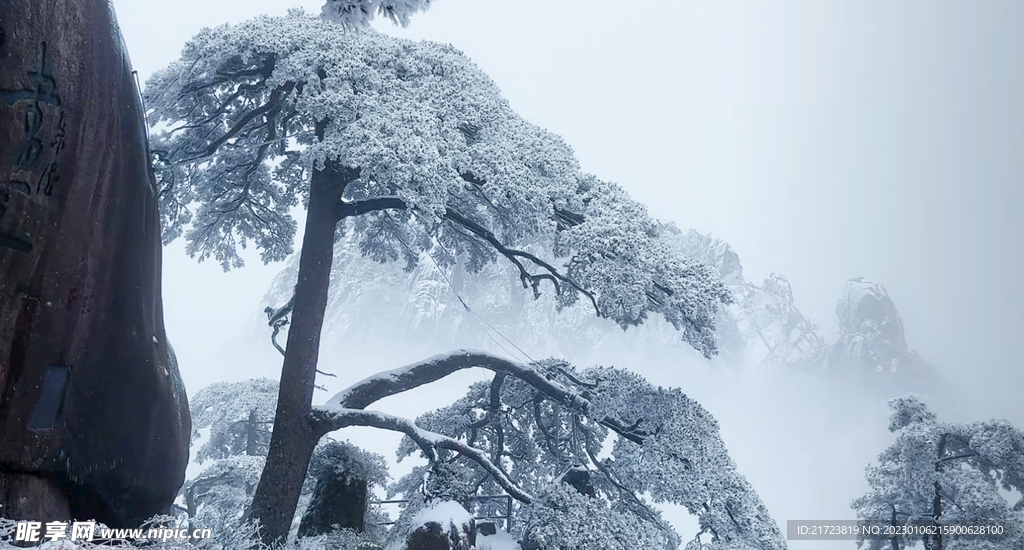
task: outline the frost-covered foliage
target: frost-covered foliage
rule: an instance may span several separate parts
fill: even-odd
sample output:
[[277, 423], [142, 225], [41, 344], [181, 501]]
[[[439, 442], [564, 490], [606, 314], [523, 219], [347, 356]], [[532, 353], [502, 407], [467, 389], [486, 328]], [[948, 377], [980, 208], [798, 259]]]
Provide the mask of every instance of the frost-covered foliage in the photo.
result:
[[216, 460], [197, 477], [186, 482], [180, 492], [187, 516], [189, 529], [209, 528], [214, 538], [195, 542], [199, 546], [213, 550], [220, 548], [237, 548], [246, 538], [246, 534], [238, 531], [240, 520], [250, 501], [264, 465], [264, 457], [241, 454]]
[[278, 394], [278, 384], [273, 380], [262, 378], [230, 383], [216, 383], [197, 392], [189, 401], [193, 422], [192, 443], [200, 440], [200, 430], [210, 429], [209, 436], [195, 456], [196, 463], [212, 462], [199, 476], [186, 482], [181, 489], [180, 494], [191, 528], [210, 528], [215, 538], [196, 542], [205, 548], [241, 548], [246, 536], [238, 531], [238, 523], [251, 499], [265, 462]]
[[[611, 515], [624, 515], [603, 535], [580, 530], [611, 544], [630, 533], [654, 542], [644, 548], [677, 548], [680, 538], [642, 495], [648, 494], [657, 502], [680, 504], [699, 518], [702, 530], [712, 538], [710, 548], [786, 548], [782, 534], [751, 486], [737, 471], [718, 434], [718, 425], [708, 412], [677, 389], [656, 388], [637, 375], [621, 369], [598, 367], [579, 371], [562, 361], [548, 360], [534, 365], [545, 377], [579, 392], [569, 403], [554, 401], [518, 377], [498, 374], [493, 381], [473, 384], [466, 396], [447, 407], [421, 416], [416, 423], [423, 429], [457, 438], [468, 445], [488, 452], [490, 461], [502, 468], [516, 485], [537, 497], [517, 510], [517, 518], [541, 514], [531, 524], [545, 536], [546, 544], [586, 547], [585, 541], [551, 539], [576, 529], [567, 523], [545, 527], [547, 520], [557, 516], [557, 506], [577, 506], [578, 513], [596, 525]], [[454, 491], [453, 479], [462, 480], [458, 494], [492, 494], [500, 490], [491, 476], [476, 462], [444, 452], [433, 465], [418, 467], [394, 484], [388, 491], [415, 499], [422, 493], [431, 496], [438, 486]], [[599, 500], [582, 506], [550, 487], [569, 470], [582, 468], [592, 473]], [[420, 449], [407, 437], [398, 450], [401, 459]], [[611, 458], [597, 458], [610, 437], [614, 442]], [[481, 510], [493, 513], [501, 509], [485, 507]]]
[[190, 398], [193, 431], [192, 442], [199, 439], [201, 430], [210, 428], [210, 438], [199, 448], [195, 462], [202, 463], [209, 459], [222, 459], [241, 454], [252, 456], [266, 456], [271, 428], [274, 419], [278, 392], [278, 382], [265, 378], [230, 383], [226, 382], [214, 384], [203, 389]]
[[[685, 341], [709, 357], [715, 353], [714, 328], [718, 303], [729, 301], [729, 292], [705, 264], [679, 256], [661, 239], [662, 228], [617, 185], [582, 173], [570, 148], [558, 137], [519, 118], [500, 95], [497, 87], [462, 54], [448, 45], [395, 39], [367, 29], [357, 32], [293, 11], [288, 17], [262, 17], [237, 25], [204, 30], [185, 46], [181, 59], [153, 76], [145, 90], [153, 124], [171, 129], [153, 136], [166, 241], [185, 234], [190, 254], [218, 259], [226, 269], [243, 264], [235, 249], [254, 241], [266, 261], [284, 259], [292, 250], [295, 226], [289, 209], [308, 198], [310, 174], [330, 162], [357, 171], [338, 207], [339, 219], [352, 216], [359, 251], [377, 261], [404, 260], [411, 269], [425, 250], [440, 250], [436, 260], [447, 266], [460, 259], [472, 273], [501, 256], [517, 267], [524, 288], [552, 285], [563, 307], [583, 298], [599, 312], [625, 328], [643, 323], [651, 313], [659, 313], [681, 332]], [[377, 2], [347, 2], [361, 10]], [[524, 251], [532, 245], [542, 245], [538, 256]]]
[[340, 529], [329, 533], [311, 537], [304, 537], [293, 540], [286, 546], [285, 550], [384, 550], [384, 546], [379, 542], [379, 537], [367, 533], [363, 533], [348, 529]]
[[322, 9], [322, 18], [336, 23], [358, 27], [366, 26], [377, 15], [385, 16], [393, 22], [404, 26], [408, 25], [410, 17], [417, 12], [424, 11], [430, 7], [432, 0], [327, 0]]
[[[896, 442], [880, 454], [877, 464], [865, 468], [870, 491], [851, 504], [861, 519], [883, 521], [897, 526], [915, 522], [932, 522], [973, 524], [986, 520], [1016, 522], [1016, 534], [1012, 540], [943, 539], [942, 548], [949, 550], [1019, 549], [1024, 547], [1024, 484], [1024, 434], [1005, 421], [993, 420], [964, 424], [942, 423], [916, 396], [906, 396], [889, 401], [893, 411], [889, 428], [897, 437]], [[874, 550], [890, 549], [895, 542], [900, 548], [911, 546], [922, 537], [900, 536], [892, 539], [859, 541], [861, 546]], [[1017, 494], [1016, 503], [1009, 502], [1000, 490]], [[924, 540], [928, 548], [936, 541]]]
[[384, 487], [390, 477], [384, 456], [366, 451], [350, 443], [332, 440], [323, 442], [317, 446], [311, 458], [307, 472], [307, 480], [315, 480], [332, 470], [347, 476], [353, 476], [366, 481], [369, 487]]
[[671, 548], [672, 543], [665, 533], [641, 520], [635, 515], [609, 505], [604, 498], [591, 498], [580, 493], [566, 484], [554, 484], [541, 492], [536, 500], [524, 510], [529, 519], [524, 532], [525, 548], [539, 550], [618, 550]]

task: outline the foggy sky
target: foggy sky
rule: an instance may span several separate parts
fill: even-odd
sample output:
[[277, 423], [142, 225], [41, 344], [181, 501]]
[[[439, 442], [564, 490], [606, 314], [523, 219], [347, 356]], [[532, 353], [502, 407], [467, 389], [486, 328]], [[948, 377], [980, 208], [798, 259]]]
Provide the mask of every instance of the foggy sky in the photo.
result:
[[[629, 11], [613, 0], [489, 2], [441, 0], [404, 30], [385, 22], [376, 26], [391, 34], [453, 43], [483, 68], [524, 118], [563, 136], [577, 153], [584, 170], [620, 183], [657, 217], [722, 237], [740, 254], [748, 280], [758, 283], [773, 270], [790, 279], [799, 307], [829, 335], [835, 330], [835, 303], [846, 279], [860, 275], [884, 284], [902, 313], [910, 345], [963, 381], [972, 392], [992, 391], [977, 413], [1011, 416], [1020, 422], [1024, 323], [1024, 32], [1024, 4], [1015, 1], [959, 2], [775, 2], [713, 3], [657, 1]], [[212, 336], [239, 330], [276, 268], [259, 268], [254, 260], [244, 272], [221, 276], [214, 264], [198, 266], [182, 257], [180, 245], [165, 253], [168, 333], [200, 350]], [[171, 4], [149, 0], [114, 0], [133, 63], [143, 78], [176, 58], [184, 42], [201, 28], [301, 6], [318, 14], [321, 0], [185, 0]]]

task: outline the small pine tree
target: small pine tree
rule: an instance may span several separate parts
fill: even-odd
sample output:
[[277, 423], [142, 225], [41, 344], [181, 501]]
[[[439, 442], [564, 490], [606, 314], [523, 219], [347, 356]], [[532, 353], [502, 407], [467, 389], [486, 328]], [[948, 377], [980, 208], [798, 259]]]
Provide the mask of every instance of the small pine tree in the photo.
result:
[[889, 402], [892, 412], [889, 430], [897, 435], [896, 442], [880, 454], [878, 465], [870, 465], [865, 469], [870, 491], [851, 504], [860, 519], [885, 522], [895, 527], [918, 523], [969, 525], [973, 523], [999, 521], [1016, 525], [1016, 533], [1011, 540], [988, 540], [934, 536], [893, 536], [886, 539], [860, 540], [858, 546], [873, 550], [900, 550], [921, 541], [928, 550], [987, 550], [1024, 548], [1024, 497], [1011, 504], [999, 490], [1024, 493], [1024, 434], [1005, 421], [993, 420], [964, 424], [941, 423], [920, 398], [906, 395]]

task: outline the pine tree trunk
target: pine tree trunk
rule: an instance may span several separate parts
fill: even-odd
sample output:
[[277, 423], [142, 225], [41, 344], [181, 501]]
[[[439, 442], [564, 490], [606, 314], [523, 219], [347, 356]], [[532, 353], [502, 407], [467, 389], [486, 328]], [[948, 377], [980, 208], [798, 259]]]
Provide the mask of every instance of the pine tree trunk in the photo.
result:
[[253, 499], [250, 521], [260, 521], [261, 538], [268, 545], [280, 544], [286, 540], [297, 505], [311, 455], [320, 435], [311, 422], [309, 416], [313, 395], [320, 337], [327, 302], [336, 227], [338, 220], [337, 207], [350, 175], [348, 170], [329, 160], [323, 170], [314, 170], [311, 180], [309, 204], [302, 245], [292, 314], [281, 377], [278, 403], [268, 456]]
[[894, 535], [890, 538], [891, 550], [900, 550], [899, 545], [899, 537], [894, 533], [897, 533], [899, 526], [898, 522], [898, 518], [895, 506], [893, 504], [892, 511], [891, 520], [891, 524], [893, 528]]
[[250, 412], [246, 422], [246, 456], [256, 456], [259, 454], [258, 449], [258, 429], [259, 425], [255, 409]]
[[942, 503], [940, 491], [940, 485], [938, 481], [934, 481], [933, 513], [933, 525], [935, 528], [935, 533], [933, 536], [933, 546], [934, 550], [942, 550], [943, 544], [941, 533], [940, 523], [942, 512]]
[[943, 433], [939, 439], [936, 460], [934, 468], [936, 475], [936, 479], [934, 482], [933, 511], [932, 509], [933, 525], [935, 528], [935, 533], [932, 538], [933, 546], [933, 550], [942, 550], [943, 547], [940, 526], [940, 522], [943, 511], [942, 509], [941, 486], [938, 479], [938, 475], [941, 471], [942, 467], [942, 461], [946, 452], [946, 446], [948, 434]]

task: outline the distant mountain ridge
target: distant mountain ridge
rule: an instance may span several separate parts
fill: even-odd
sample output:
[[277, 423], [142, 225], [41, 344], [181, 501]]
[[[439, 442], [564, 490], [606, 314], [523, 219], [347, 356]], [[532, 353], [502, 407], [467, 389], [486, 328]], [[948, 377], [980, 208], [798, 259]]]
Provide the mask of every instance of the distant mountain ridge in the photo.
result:
[[[627, 356], [636, 361], [665, 361], [666, 357], [693, 364], [702, 361], [665, 320], [654, 319], [625, 333], [611, 322], [596, 317], [589, 303], [584, 301], [558, 312], [552, 287], [544, 287], [538, 300], [522, 286], [512, 267], [500, 261], [486, 266], [478, 273], [469, 273], [459, 265], [442, 270], [429, 254], [422, 254], [417, 265], [407, 271], [404, 263], [380, 264], [361, 255], [350, 233], [336, 244], [332, 280], [322, 342], [351, 342], [384, 337], [399, 344], [398, 348], [380, 352], [413, 357], [459, 346], [508, 353], [521, 359], [560, 356], [580, 363], [612, 363]], [[694, 230], [682, 231], [671, 224], [663, 224], [663, 235], [678, 252], [713, 267], [732, 292], [735, 303], [721, 307], [717, 317], [717, 336], [720, 354], [711, 363], [730, 374], [792, 370], [829, 377], [884, 378], [911, 389], [935, 382], [935, 370], [908, 347], [898, 311], [882, 285], [852, 278], [837, 307], [840, 329], [836, 342], [827, 343], [817, 328], [795, 305], [792, 288], [785, 277], [773, 273], [759, 285], [745, 280], [741, 260], [726, 242]], [[288, 300], [297, 273], [294, 258], [275, 280], [264, 304], [276, 307]]]

